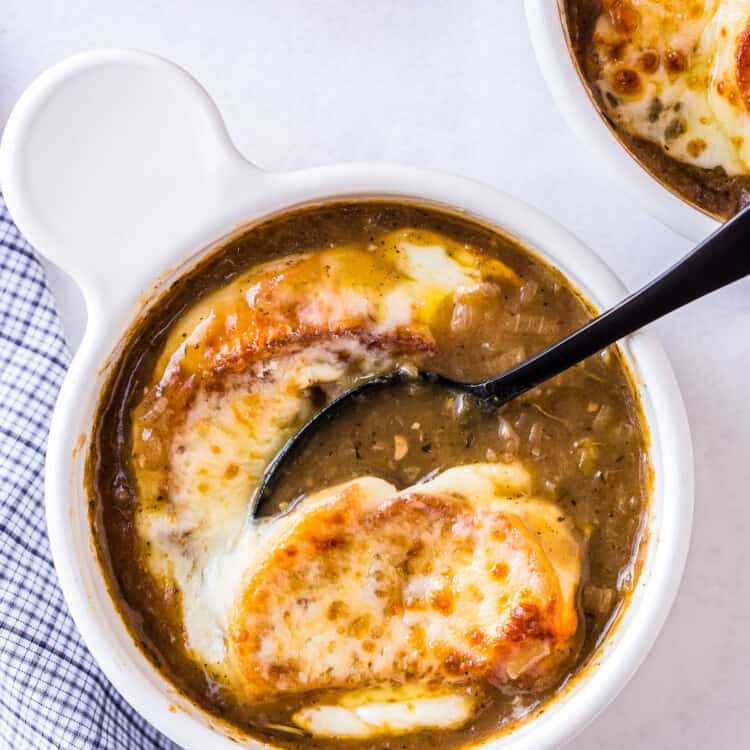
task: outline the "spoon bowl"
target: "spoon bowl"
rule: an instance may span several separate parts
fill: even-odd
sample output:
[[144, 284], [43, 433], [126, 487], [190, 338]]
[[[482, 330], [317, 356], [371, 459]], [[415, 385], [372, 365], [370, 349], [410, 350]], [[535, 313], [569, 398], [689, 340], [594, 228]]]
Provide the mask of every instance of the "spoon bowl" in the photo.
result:
[[249, 505], [251, 517], [276, 515], [272, 508], [271, 498], [280, 476], [323, 424], [331, 421], [352, 402], [415, 377], [446, 388], [468, 394], [478, 400], [484, 409], [497, 409], [505, 403], [659, 318], [691, 302], [750, 274], [750, 253], [747, 248], [750, 235], [750, 208], [746, 208], [664, 273], [612, 308], [543, 351], [504, 373], [479, 383], [464, 383], [432, 372], [420, 372], [416, 375], [399, 371], [366, 380], [338, 396], [320, 410], [291, 437], [268, 466], [261, 484], [254, 494]]

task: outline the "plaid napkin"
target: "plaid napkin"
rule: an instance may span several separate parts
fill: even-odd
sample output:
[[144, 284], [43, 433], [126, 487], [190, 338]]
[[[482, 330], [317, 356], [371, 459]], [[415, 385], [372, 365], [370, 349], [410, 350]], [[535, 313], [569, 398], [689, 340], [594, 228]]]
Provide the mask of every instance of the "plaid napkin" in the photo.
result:
[[46, 534], [43, 500], [43, 469], [48, 426], [55, 400], [69, 361], [69, 355], [42, 266], [9, 217], [5, 204], [0, 196], [0, 750], [80, 749], [167, 748], [177, 747], [136, 714], [108, 682], [81, 641], [57, 583]]

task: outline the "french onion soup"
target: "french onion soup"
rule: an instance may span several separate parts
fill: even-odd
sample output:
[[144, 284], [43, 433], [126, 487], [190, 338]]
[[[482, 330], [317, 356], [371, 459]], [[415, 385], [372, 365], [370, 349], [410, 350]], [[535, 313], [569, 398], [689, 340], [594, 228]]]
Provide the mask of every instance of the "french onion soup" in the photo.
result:
[[692, 203], [718, 217], [730, 217], [750, 202], [750, 0], [565, 0], [565, 14], [573, 48], [582, 71], [602, 112], [617, 130], [626, 146], [657, 178]]
[[562, 276], [507, 236], [468, 218], [416, 204], [362, 200], [296, 209], [249, 228], [171, 286], [130, 333], [99, 407], [88, 463], [92, 526], [114, 599], [139, 645], [170, 681], [204, 709], [242, 733], [285, 748], [458, 748], [500, 733], [538, 710], [586, 664], [622, 609], [637, 578], [650, 486], [646, 431], [635, 392], [618, 349], [612, 347], [493, 412], [429, 384], [409, 382], [359, 401], [321, 429], [274, 491], [277, 516], [254, 520], [248, 508], [268, 462], [313, 411], [361, 379], [391, 371], [425, 369], [469, 381], [500, 373], [585, 323], [593, 312]]

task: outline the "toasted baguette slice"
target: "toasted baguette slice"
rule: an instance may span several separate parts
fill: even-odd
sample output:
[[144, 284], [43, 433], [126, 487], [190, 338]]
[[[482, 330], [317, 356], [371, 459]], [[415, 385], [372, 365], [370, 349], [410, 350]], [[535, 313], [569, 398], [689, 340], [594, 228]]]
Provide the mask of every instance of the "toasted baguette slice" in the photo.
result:
[[381, 684], [459, 685], [480, 680], [498, 686], [517, 681], [533, 685], [544, 681], [574, 649], [578, 621], [574, 598], [581, 574], [581, 548], [575, 529], [554, 504], [529, 496], [529, 477], [519, 465], [480, 464], [450, 469], [433, 480], [393, 495], [385, 482], [365, 477], [306, 499], [263, 543], [267, 546], [248, 571], [230, 619], [228, 657], [249, 700], [262, 701], [317, 689], [350, 689]]

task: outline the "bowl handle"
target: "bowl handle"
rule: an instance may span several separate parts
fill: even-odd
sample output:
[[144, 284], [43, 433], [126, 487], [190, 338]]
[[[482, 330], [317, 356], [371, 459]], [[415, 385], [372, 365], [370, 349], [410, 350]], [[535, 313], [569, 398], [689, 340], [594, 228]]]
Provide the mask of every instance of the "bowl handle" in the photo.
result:
[[150, 54], [125, 50], [98, 50], [70, 57], [41, 74], [25, 92], [10, 115], [0, 146], [0, 185], [11, 214], [25, 236], [44, 255], [68, 272], [82, 287], [88, 305], [113, 311], [122, 303], [133, 302], [139, 291], [167, 267], [199, 249], [200, 229], [217, 216], [226, 214], [227, 203], [235, 201], [236, 186], [263, 179], [263, 173], [243, 158], [230, 141], [217, 107], [196, 80], [176, 65]]

